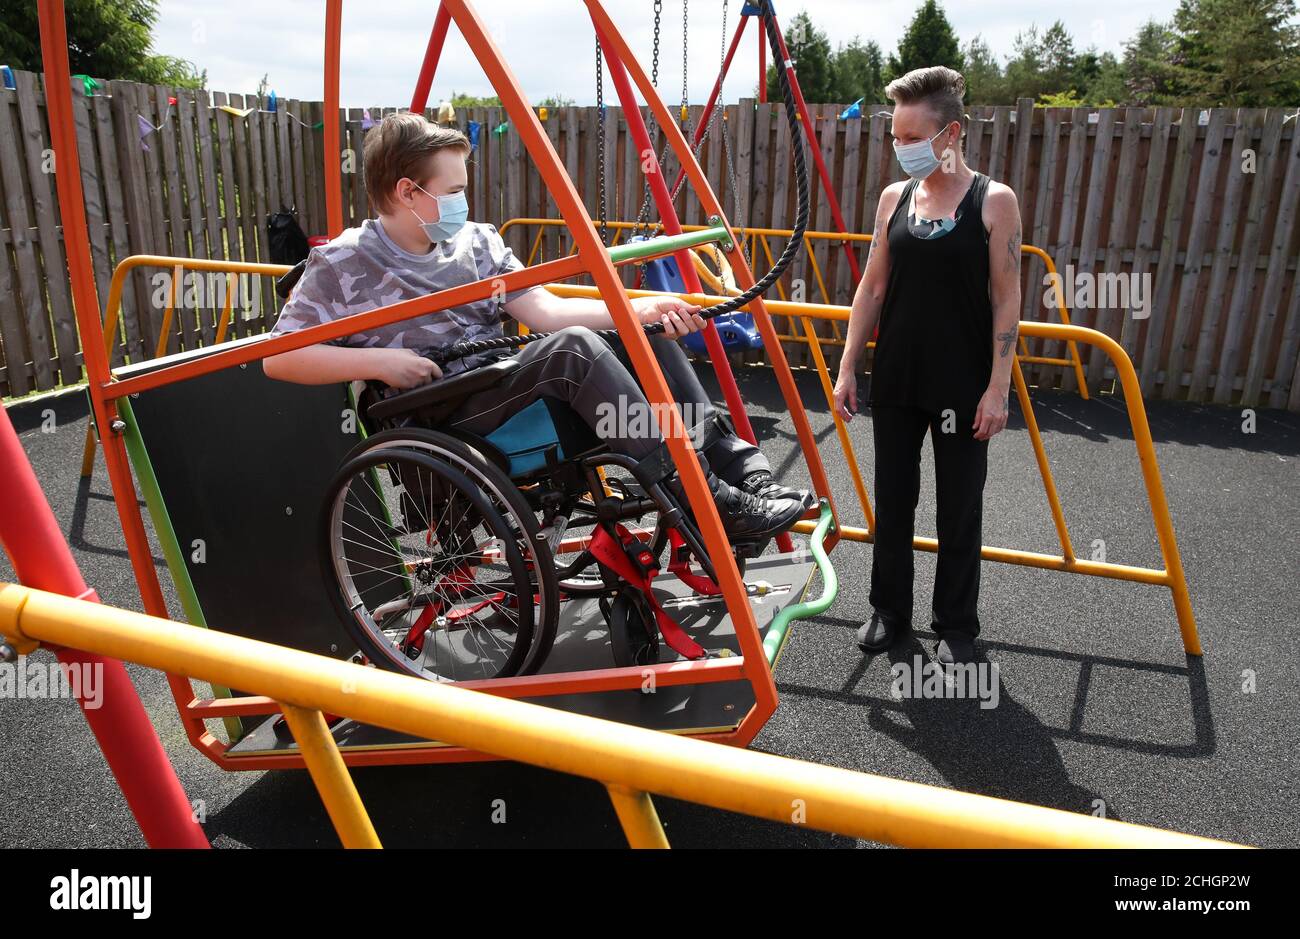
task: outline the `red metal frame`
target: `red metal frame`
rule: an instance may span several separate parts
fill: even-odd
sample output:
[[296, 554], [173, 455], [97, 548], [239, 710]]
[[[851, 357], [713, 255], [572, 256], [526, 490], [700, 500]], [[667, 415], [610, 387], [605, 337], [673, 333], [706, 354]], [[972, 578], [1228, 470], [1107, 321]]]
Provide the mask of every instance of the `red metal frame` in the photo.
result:
[[412, 100], [410, 111], [420, 114], [425, 109], [432, 83], [450, 25], [450, 14], [445, 6], [440, 5], [438, 9]]
[[[324, 63], [324, 80], [326, 91], [323, 150], [326, 183], [325, 192], [328, 236], [332, 239], [343, 232], [343, 193], [341, 181], [341, 118], [338, 106], [338, 91], [340, 72], [340, 43], [326, 41]], [[338, 37], [341, 33], [342, 15], [342, 4], [330, 2], [326, 7], [326, 36]], [[330, 88], [334, 89], [333, 103], [331, 108], [329, 93]]]
[[[821, 181], [824, 195], [830, 208], [835, 230], [841, 233], [849, 232], [816, 136], [816, 125], [812, 119], [796, 75], [779, 23], [773, 13], [781, 50], [781, 66], [786, 71], [806, 133], [808, 146]], [[759, 73], [759, 102], [766, 103], [767, 38], [762, 16], [748, 14], [741, 17], [719, 75], [695, 132], [693, 144], [698, 146], [706, 131], [736, 50], [749, 18], [758, 19]], [[861, 280], [862, 272], [851, 242], [843, 241], [841, 246], [853, 275], [854, 282]], [[682, 169], [674, 182], [673, 189], [679, 184], [684, 174]]]
[[[82, 682], [72, 683], [87, 722], [150, 848], [203, 848], [210, 847], [159, 739], [121, 661], [73, 649], [53, 649], [59, 662], [67, 669], [91, 669], [97, 674], [99, 701], [88, 708]], [[0, 504], [0, 544], [12, 560], [18, 582], [29, 587], [98, 602], [95, 591], [87, 587], [5, 410], [0, 409], [0, 488], [7, 496]]]
[[[607, 39], [598, 29], [602, 50], [607, 60], [607, 69], [620, 99], [633, 141], [647, 168], [646, 177], [667, 235], [681, 234], [682, 229], [644, 120], [631, 88], [623, 61], [611, 48]], [[756, 438], [728, 357], [715, 323], [710, 319], [704, 331], [706, 348], [737, 433], [750, 443], [756, 443]], [[686, 291], [697, 295], [704, 292], [689, 250], [684, 249], [675, 255]], [[777, 538], [779, 550], [790, 551], [792, 546], [790, 535], [783, 533]]]
[[[809, 147], [818, 170], [836, 230], [846, 234], [848, 230], [816, 136], [816, 126], [812, 119], [798, 81], [795, 69], [779, 24], [773, 16], [782, 57], [781, 65], [789, 79], [807, 135]], [[848, 241], [843, 241], [841, 246], [851, 267], [855, 283], [861, 280], [862, 273], [852, 247]]]
[[[87, 721], [149, 846], [201, 848], [209, 846], [158, 736], [121, 662], [73, 649], [55, 649], [56, 656], [65, 668], [88, 667], [100, 670], [102, 699], [100, 707], [88, 708], [83, 697], [77, 698]], [[0, 418], [0, 490], [7, 495], [0, 505], [0, 539], [13, 564], [20, 584], [98, 602], [96, 594], [85, 583], [6, 412]], [[98, 324], [98, 301], [91, 262], [74, 121], [63, 0], [40, 0], [38, 10], [51, 141], [62, 167], [56, 178], [75, 308], [78, 315]], [[83, 332], [83, 351], [88, 369], [108, 369], [102, 333]], [[104, 420], [103, 401], [97, 402], [96, 419]]]
[[[755, 705], [734, 730], [697, 736], [739, 745], [748, 744], [775, 709], [778, 698], [746, 592], [690, 439], [613, 263], [535, 113], [468, 0], [442, 0], [413, 101], [430, 88], [445, 37], [438, 23], [454, 21], [501, 97], [513, 130], [518, 133], [574, 237], [577, 254], [507, 276], [506, 289], [589, 274], [605, 297], [638, 376], [655, 411], [711, 557], [726, 560], [716, 564], [721, 591], [732, 617], [742, 655], [728, 659], [679, 662], [650, 667], [658, 684], [669, 685], [744, 680], [754, 689]], [[167, 618], [168, 614], [149, 547], [122, 436], [112, 431], [119, 398], [372, 327], [438, 311], [488, 296], [494, 284], [483, 281], [381, 308], [340, 323], [325, 324], [120, 381], [112, 380], [94, 288], [75, 139], [60, 0], [40, 0], [44, 40], [62, 50], [47, 50], [46, 63], [64, 77], [49, 80], [49, 107], [60, 157], [59, 185], [79, 329], [85, 353], [89, 394], [127, 547], [146, 613]], [[649, 140], [631, 88], [635, 85], [656, 115], [708, 215], [724, 214], [690, 148], [599, 0], [586, 1], [638, 142]], [[210, 759], [228, 770], [303, 767], [300, 754], [236, 757], [204, 727], [204, 720], [227, 716], [274, 713], [279, 706], [263, 697], [215, 701], [198, 698], [186, 677], [167, 677], [189, 741]], [[642, 687], [647, 668], [613, 668], [587, 672], [510, 678], [466, 685], [509, 697], [533, 697]], [[761, 300], [752, 307], [819, 496], [833, 498], [813, 434], [772, 323]], [[488, 758], [457, 747], [431, 746], [343, 752], [349, 765], [444, 762]], [[325, 121], [326, 202], [331, 235], [343, 230], [341, 163], [340, 122]], [[326, 0], [325, 112], [338, 114], [342, 0]], [[732, 263], [737, 282], [743, 290], [755, 282], [744, 259]], [[661, 200], [667, 195], [660, 173], [652, 179]], [[694, 279], [693, 264], [682, 267]], [[57, 30], [45, 21], [58, 19]]]

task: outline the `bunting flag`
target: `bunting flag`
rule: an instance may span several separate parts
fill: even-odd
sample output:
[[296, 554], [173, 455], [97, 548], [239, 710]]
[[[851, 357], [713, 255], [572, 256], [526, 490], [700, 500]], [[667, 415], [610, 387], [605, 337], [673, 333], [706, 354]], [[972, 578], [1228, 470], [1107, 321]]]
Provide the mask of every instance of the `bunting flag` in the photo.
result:
[[361, 124], [363, 131], [367, 131], [377, 123], [372, 118], [368, 109], [364, 109]]
[[144, 138], [166, 126], [171, 118], [173, 109], [177, 103], [177, 99], [169, 96], [167, 110], [163, 120], [160, 124], [155, 126], [141, 114], [137, 113], [137, 118], [141, 144], [146, 151], [151, 150]]
[[510, 126], [509, 122], [504, 122], [495, 128], [493, 132], [496, 135], [501, 136], [508, 130]]
[[[275, 114], [280, 112], [267, 109], [259, 109], [252, 107], [241, 109], [228, 105], [219, 105], [215, 109], [223, 111], [236, 118], [244, 119], [253, 113], [262, 113]], [[285, 111], [284, 114], [290, 119], [310, 130], [322, 130], [325, 122], [321, 121], [312, 124], [308, 124], [293, 113]]]
[[843, 111], [840, 115], [841, 120], [862, 117], [862, 111], [861, 107], [865, 99], [860, 97], [859, 99]]
[[95, 89], [98, 88], [98, 84], [91, 76], [84, 74], [77, 74], [70, 77], [74, 79], [81, 79], [83, 84], [84, 93], [86, 97], [90, 97], [94, 95]]
[[17, 90], [12, 68], [6, 64], [0, 67], [0, 75], [3, 79], [3, 88], [10, 90]]
[[147, 151], [151, 149], [145, 139], [157, 129], [148, 120], [141, 115], [137, 114], [139, 137], [142, 147]]
[[471, 151], [476, 150], [479, 144], [479, 139], [482, 125], [478, 122], [470, 120], [467, 124], [467, 133], [471, 146]]
[[[161, 124], [155, 126], [144, 116], [137, 112], [137, 119], [140, 139], [143, 149], [147, 151], [151, 149], [144, 139], [149, 135], [164, 128], [171, 118], [172, 110], [177, 104], [177, 98], [172, 96], [168, 98], [167, 112]], [[214, 108], [242, 120], [254, 113], [278, 114], [278, 104], [274, 92], [269, 95], [268, 108], [260, 109], [255, 107], [239, 108], [229, 105], [214, 106]], [[291, 112], [285, 111], [284, 115], [309, 130], [321, 130], [325, 126], [323, 121], [309, 124]], [[374, 121], [369, 121], [369, 114], [367, 110], [366, 119], [370, 122], [364, 126], [371, 126]]]
[[437, 114], [437, 123], [442, 124], [449, 124], [455, 122], [455, 111], [451, 102], [445, 101], [440, 104]]

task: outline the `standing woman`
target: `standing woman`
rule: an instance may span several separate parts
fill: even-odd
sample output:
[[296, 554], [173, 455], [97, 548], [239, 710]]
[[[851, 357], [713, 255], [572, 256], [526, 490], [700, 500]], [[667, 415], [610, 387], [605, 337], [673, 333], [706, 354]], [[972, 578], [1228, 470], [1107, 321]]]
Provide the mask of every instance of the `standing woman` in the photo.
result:
[[857, 642], [864, 651], [884, 651], [912, 622], [914, 515], [919, 496], [921, 447], [928, 430], [935, 460], [938, 548], [931, 626], [940, 638], [936, 655], [942, 665], [972, 661], [980, 625], [977, 610], [980, 570], [982, 507], [989, 440], [1006, 426], [1010, 381], [1020, 309], [1020, 214], [1015, 192], [966, 166], [962, 152], [964, 78], [952, 69], [939, 66], [912, 71], [888, 85], [895, 154], [910, 180], [890, 185], [880, 197], [867, 268], [855, 296], [835, 393], [835, 409], [848, 421], [858, 409], [856, 367], [867, 342], [880, 323], [869, 392], [875, 450], [876, 525], [870, 598], [872, 616], [858, 631]]

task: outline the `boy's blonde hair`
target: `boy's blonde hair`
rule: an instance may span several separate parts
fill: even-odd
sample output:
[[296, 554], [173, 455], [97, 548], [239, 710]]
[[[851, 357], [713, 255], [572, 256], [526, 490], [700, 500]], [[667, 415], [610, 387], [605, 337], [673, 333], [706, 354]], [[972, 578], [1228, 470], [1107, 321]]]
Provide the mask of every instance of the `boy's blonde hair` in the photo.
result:
[[394, 188], [400, 179], [410, 178], [418, 183], [426, 182], [430, 174], [429, 157], [444, 149], [457, 149], [467, 157], [472, 150], [468, 138], [459, 129], [442, 127], [429, 121], [421, 115], [410, 112], [400, 112], [386, 116], [370, 129], [365, 138], [363, 151], [365, 188], [373, 210], [386, 213], [392, 205]]

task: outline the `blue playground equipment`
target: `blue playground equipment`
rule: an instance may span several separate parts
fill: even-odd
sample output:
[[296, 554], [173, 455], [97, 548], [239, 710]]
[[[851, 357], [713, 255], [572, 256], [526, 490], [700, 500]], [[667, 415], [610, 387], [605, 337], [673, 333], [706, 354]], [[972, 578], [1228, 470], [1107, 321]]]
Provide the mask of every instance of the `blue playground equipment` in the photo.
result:
[[[712, 319], [722, 339], [724, 347], [728, 352], [761, 349], [763, 344], [752, 314], [739, 311], [716, 316]], [[648, 290], [679, 294], [689, 294], [675, 257], [667, 256], [644, 262], [644, 284]], [[703, 333], [691, 333], [682, 340], [688, 349], [699, 354], [707, 353]], [[642, 236], [627, 239], [632, 242], [647, 240]]]

